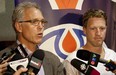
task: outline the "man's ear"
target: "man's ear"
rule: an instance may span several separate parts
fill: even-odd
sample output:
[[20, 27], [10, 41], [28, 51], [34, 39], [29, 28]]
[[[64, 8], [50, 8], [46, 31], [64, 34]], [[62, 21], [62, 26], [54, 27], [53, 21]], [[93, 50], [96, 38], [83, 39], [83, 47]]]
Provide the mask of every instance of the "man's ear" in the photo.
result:
[[18, 32], [22, 32], [22, 27], [21, 23], [17, 22], [15, 23], [15, 27]]

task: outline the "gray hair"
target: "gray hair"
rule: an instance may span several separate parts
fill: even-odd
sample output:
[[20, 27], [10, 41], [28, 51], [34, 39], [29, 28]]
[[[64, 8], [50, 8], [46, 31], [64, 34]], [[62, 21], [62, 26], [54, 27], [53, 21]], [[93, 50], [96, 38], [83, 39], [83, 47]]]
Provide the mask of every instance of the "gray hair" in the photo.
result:
[[23, 14], [25, 10], [26, 9], [31, 8], [35, 8], [41, 11], [39, 7], [36, 3], [32, 2], [23, 2], [19, 4], [18, 4], [14, 10], [12, 16], [12, 24], [15, 31], [16, 31], [15, 26], [15, 22], [21, 20], [23, 18]]

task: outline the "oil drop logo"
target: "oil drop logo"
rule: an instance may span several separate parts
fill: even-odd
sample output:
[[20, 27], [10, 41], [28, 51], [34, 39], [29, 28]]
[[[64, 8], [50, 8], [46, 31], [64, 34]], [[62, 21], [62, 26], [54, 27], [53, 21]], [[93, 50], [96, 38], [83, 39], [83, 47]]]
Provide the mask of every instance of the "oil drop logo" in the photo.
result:
[[65, 59], [67, 56], [69, 54], [76, 50], [85, 44], [85, 38], [86, 40], [84, 33], [83, 35], [82, 27], [78, 25], [72, 24], [63, 24], [61, 25], [56, 26], [46, 29], [44, 32], [44, 36], [42, 44], [39, 46], [41, 49], [47, 50], [55, 54], [62, 59]]

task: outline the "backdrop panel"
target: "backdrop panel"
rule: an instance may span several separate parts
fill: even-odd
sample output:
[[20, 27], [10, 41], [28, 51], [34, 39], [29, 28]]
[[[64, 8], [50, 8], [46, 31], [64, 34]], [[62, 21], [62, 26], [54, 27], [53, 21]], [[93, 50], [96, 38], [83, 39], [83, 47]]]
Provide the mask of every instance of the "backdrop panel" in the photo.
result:
[[[84, 45], [86, 42], [86, 38], [82, 31], [82, 17], [83, 13], [87, 11], [87, 10], [91, 8], [97, 9], [101, 9], [105, 11], [108, 17], [108, 32], [111, 32], [111, 29], [113, 29], [112, 24], [112, 5], [111, 0], [15, 0], [15, 3], [16, 5], [21, 2], [26, 1], [33, 1], [39, 4], [41, 9], [44, 14], [45, 18], [48, 20], [48, 24], [47, 24], [44, 32], [44, 36], [43, 41], [41, 45], [38, 46], [42, 49], [44, 49], [53, 52], [55, 54], [62, 60], [66, 58], [68, 54], [69, 54], [76, 50], [80, 47]], [[105, 40], [107, 45], [110, 46], [111, 42], [111, 36], [110, 38], [108, 37], [112, 35], [108, 33]]]

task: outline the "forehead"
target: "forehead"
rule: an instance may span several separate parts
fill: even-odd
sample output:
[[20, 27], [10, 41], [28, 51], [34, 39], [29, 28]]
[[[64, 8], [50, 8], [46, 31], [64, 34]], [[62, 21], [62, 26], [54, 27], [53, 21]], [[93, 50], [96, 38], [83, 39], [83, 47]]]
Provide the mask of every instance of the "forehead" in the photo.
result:
[[33, 8], [28, 8], [24, 10], [23, 17], [24, 18], [33, 18], [31, 19], [36, 18], [43, 19], [43, 17], [42, 12], [38, 9], [31, 7]]
[[106, 22], [104, 18], [92, 17], [94, 18], [89, 18], [87, 24], [87, 26], [106, 26]]

